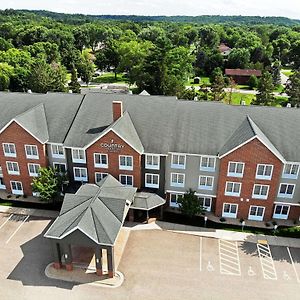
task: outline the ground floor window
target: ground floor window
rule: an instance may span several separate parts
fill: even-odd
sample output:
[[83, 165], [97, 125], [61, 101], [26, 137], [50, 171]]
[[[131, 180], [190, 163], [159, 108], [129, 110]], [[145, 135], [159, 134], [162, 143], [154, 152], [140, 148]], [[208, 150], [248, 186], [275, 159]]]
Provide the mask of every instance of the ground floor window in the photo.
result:
[[178, 202], [177, 202], [180, 195], [181, 194], [170, 193], [170, 207], [173, 207], [178, 208], [179, 206]]
[[206, 211], [210, 212], [211, 210], [212, 198], [210, 197], [204, 197], [200, 196], [202, 197], [198, 197], [200, 202], [200, 204]]
[[0, 177], [0, 189], [6, 189], [6, 187], [4, 183], [4, 181], [2, 177]]
[[18, 181], [10, 181], [11, 189], [13, 194], [18, 195], [23, 195], [23, 189], [22, 182]]
[[53, 163], [53, 167], [60, 173], [66, 173], [67, 170], [66, 165], [65, 163]]
[[250, 206], [248, 219], [250, 220], [259, 221], [263, 221], [264, 214], [265, 210], [265, 207], [257, 206]]
[[120, 175], [119, 177], [119, 181], [124, 185], [129, 186], [133, 186], [133, 176], [131, 175]]
[[95, 175], [95, 183], [98, 183], [99, 182], [107, 176], [108, 176], [108, 173], [104, 173], [96, 172]]
[[290, 207], [289, 205], [281, 205], [277, 204], [275, 207], [274, 211], [273, 218], [278, 219], [284, 219], [284, 220], [288, 219], [288, 218]]
[[223, 207], [222, 217], [235, 218], [237, 217], [238, 205], [236, 204], [225, 203], [224, 202]]
[[146, 175], [145, 173], [145, 187], [152, 188], [159, 188], [159, 175], [157, 174], [151, 174], [147, 173]]
[[88, 180], [87, 174], [87, 170], [86, 168], [82, 168], [74, 167], [74, 180], [77, 181], [82, 181], [87, 182]]

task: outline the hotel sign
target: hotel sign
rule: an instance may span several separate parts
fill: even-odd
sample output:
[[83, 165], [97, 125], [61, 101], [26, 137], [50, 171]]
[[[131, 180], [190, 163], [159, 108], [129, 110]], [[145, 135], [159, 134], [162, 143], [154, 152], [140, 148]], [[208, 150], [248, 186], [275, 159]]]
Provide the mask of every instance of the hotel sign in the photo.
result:
[[125, 146], [121, 144], [115, 143], [114, 144], [114, 140], [111, 140], [111, 142], [105, 143], [105, 142], [100, 144], [100, 147], [105, 149], [109, 151], [110, 152], [116, 152], [120, 151], [125, 148]]

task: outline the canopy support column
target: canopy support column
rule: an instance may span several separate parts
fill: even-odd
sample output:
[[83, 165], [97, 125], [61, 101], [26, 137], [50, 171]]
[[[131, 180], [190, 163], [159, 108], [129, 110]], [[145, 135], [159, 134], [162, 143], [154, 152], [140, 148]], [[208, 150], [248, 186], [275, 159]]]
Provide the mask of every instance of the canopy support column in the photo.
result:
[[96, 267], [96, 272], [98, 276], [102, 276], [103, 275], [103, 271], [102, 254], [102, 248], [96, 247], [95, 253]]
[[107, 248], [107, 255], [108, 271], [108, 276], [109, 278], [113, 278], [114, 276], [115, 269], [114, 268], [114, 247], [112, 246]]
[[64, 256], [66, 264], [66, 270], [68, 271], [72, 271], [73, 269], [73, 262], [71, 246], [72, 245], [68, 244], [64, 246]]

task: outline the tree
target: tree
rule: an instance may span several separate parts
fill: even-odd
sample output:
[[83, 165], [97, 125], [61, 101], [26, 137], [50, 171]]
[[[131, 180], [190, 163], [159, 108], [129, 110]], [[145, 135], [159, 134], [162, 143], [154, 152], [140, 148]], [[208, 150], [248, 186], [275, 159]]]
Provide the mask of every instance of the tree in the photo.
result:
[[228, 104], [232, 104], [232, 98], [233, 92], [237, 85], [236, 84], [232, 77], [230, 77], [229, 80], [229, 88], [228, 99], [227, 97], [228, 101]]
[[14, 68], [6, 63], [0, 63], [0, 91], [3, 91], [9, 89], [10, 79], [13, 73]]
[[84, 82], [88, 85], [91, 80], [94, 73], [94, 64], [93, 62], [94, 58], [92, 54], [90, 53], [88, 49], [84, 49], [86, 50], [83, 50], [81, 56], [81, 60], [78, 67], [78, 71], [79, 75]]
[[252, 89], [252, 90], [258, 87], [258, 83], [259, 83], [258, 79], [255, 75], [251, 75], [249, 79], [248, 86], [249, 84], [250, 89]]
[[54, 202], [57, 197], [59, 196], [62, 189], [63, 182], [67, 180], [66, 175], [67, 174], [62, 174], [58, 172], [54, 169], [50, 167], [46, 168], [40, 168], [38, 177], [34, 178], [32, 183], [32, 187], [33, 191], [39, 193], [41, 200], [47, 202]]
[[257, 105], [272, 105], [274, 102], [275, 98], [273, 94], [273, 92], [274, 88], [272, 74], [267, 71], [263, 71], [262, 76], [259, 81], [258, 88], [258, 94], [256, 95], [256, 99], [252, 101], [252, 104]]
[[190, 189], [190, 190], [186, 192], [183, 196], [179, 196], [177, 202], [178, 202], [180, 211], [184, 214], [191, 218], [197, 215], [201, 214], [205, 212], [205, 209], [202, 207], [198, 198], [195, 194], [195, 191], [194, 191]]
[[278, 86], [281, 85], [281, 66], [280, 61], [275, 61], [271, 69], [272, 70], [272, 74], [273, 82], [274, 86]]
[[236, 68], [245, 69], [248, 65], [250, 62], [250, 53], [248, 49], [243, 48], [239, 48], [237, 49], [233, 49], [230, 53], [229, 55], [227, 64], [229, 68]]
[[293, 106], [300, 106], [300, 70], [297, 70], [290, 76], [285, 91], [288, 94], [289, 98], [290, 96], [289, 101], [292, 105]]
[[73, 93], [80, 93], [81, 87], [78, 81], [77, 71], [73, 65], [71, 72], [71, 81], [70, 81], [69, 85], [70, 91], [71, 89]]
[[224, 77], [221, 70], [217, 68], [218, 69], [215, 69], [212, 76], [212, 80], [211, 91], [213, 96], [213, 100], [216, 101], [220, 101], [224, 99], [226, 95], [224, 91], [225, 86], [225, 82]]

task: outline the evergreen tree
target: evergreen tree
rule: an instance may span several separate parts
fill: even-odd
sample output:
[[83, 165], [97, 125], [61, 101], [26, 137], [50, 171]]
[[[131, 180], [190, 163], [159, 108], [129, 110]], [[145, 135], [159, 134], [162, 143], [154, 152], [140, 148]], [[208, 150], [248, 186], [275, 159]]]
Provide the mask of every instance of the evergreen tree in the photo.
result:
[[87, 50], [83, 50], [81, 56], [81, 60], [78, 66], [78, 71], [79, 75], [83, 81], [84, 82], [88, 85], [92, 79], [92, 77], [94, 73], [94, 64], [93, 62], [94, 58], [92, 54], [86, 49]]
[[248, 81], [249, 86], [252, 90], [258, 87], [258, 83], [259, 83], [258, 79], [255, 75], [251, 75], [249, 79], [249, 83]]
[[275, 61], [272, 67], [272, 74], [273, 82], [274, 86], [279, 86], [281, 83], [281, 76], [280, 72], [281, 70], [281, 65], [279, 61]]
[[299, 107], [300, 105], [300, 70], [296, 70], [290, 77], [285, 90], [289, 97], [289, 101], [293, 107], [294, 106]]
[[191, 189], [184, 194], [184, 195], [179, 197], [177, 203], [178, 201], [180, 211], [184, 214], [191, 218], [194, 216], [198, 215], [205, 212], [204, 208], [201, 205], [198, 198], [195, 194], [195, 191], [192, 191]]
[[213, 96], [213, 100], [216, 101], [220, 101], [224, 99], [226, 95], [224, 91], [225, 85], [225, 80], [221, 70], [217, 70], [215, 69], [213, 73], [212, 80], [211, 91]]
[[73, 65], [71, 72], [71, 81], [70, 81], [69, 85], [70, 91], [71, 89], [73, 93], [80, 93], [81, 87], [78, 81], [77, 71]]
[[263, 71], [263, 73], [258, 85], [258, 94], [256, 95], [256, 99], [252, 101], [252, 104], [257, 105], [272, 105], [274, 102], [275, 98], [273, 94], [273, 92], [274, 88], [272, 74], [267, 71]]

